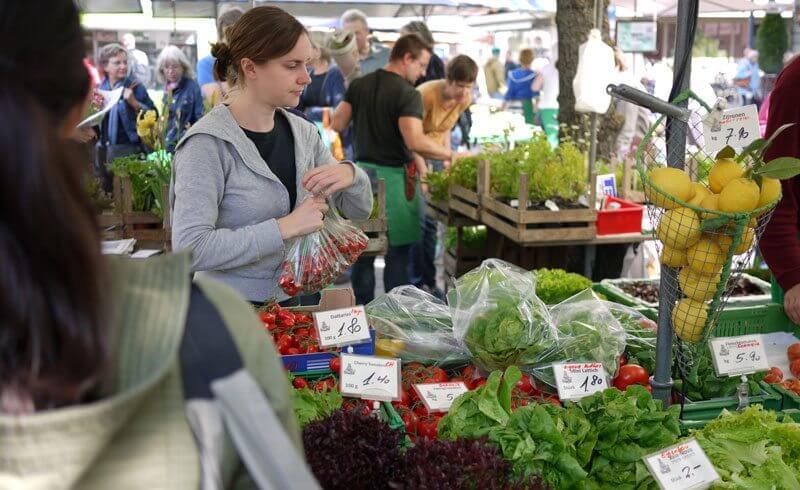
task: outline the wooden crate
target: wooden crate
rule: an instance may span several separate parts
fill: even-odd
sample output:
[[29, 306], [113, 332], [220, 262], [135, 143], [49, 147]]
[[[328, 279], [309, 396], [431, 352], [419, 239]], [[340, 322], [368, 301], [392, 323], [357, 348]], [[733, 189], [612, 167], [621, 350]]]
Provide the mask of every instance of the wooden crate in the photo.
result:
[[477, 222], [481, 220], [481, 201], [480, 197], [481, 189], [479, 181], [478, 192], [473, 191], [464, 187], [457, 185], [451, 185], [449, 191], [450, 195], [449, 204], [450, 209], [460, 214]]
[[119, 240], [124, 238], [124, 221], [122, 213], [121, 188], [121, 184], [120, 179], [115, 177], [113, 181], [113, 208], [103, 211], [97, 215], [97, 222], [100, 234], [102, 240]]
[[458, 227], [463, 226], [470, 226], [477, 225], [478, 222], [461, 214], [456, 212], [450, 205], [451, 200], [449, 199], [446, 201], [434, 201], [430, 200], [426, 201], [426, 207], [425, 211], [427, 216], [432, 219], [440, 222], [448, 226], [454, 226]]
[[[496, 230], [517, 243], [527, 245], [575, 240], [590, 240], [595, 238], [597, 213], [594, 209], [567, 209], [558, 211], [521, 209], [508, 204], [491, 195], [490, 165], [482, 164], [479, 173], [479, 189], [485, 189], [481, 196], [481, 220], [488, 226]], [[520, 176], [518, 203], [526, 203], [528, 192], [528, 175], [524, 174]], [[594, 175], [591, 184], [590, 204], [595, 201]]]
[[[164, 211], [165, 214], [163, 218], [153, 213], [133, 211], [133, 194], [130, 178], [120, 178], [120, 192], [123, 226], [123, 238], [134, 238], [137, 242], [137, 248], [145, 248], [162, 249], [166, 251], [171, 250], [171, 221], [169, 205]], [[169, 188], [166, 184], [162, 189], [164, 204], [168, 203]]]
[[633, 189], [634, 181], [635, 183], [634, 175], [637, 171], [634, 167], [635, 163], [631, 160], [627, 160], [621, 164], [623, 164], [623, 181], [621, 187], [621, 196], [622, 198], [635, 203], [644, 203], [646, 199], [643, 191]]
[[388, 228], [388, 222], [386, 216], [386, 188], [384, 179], [379, 179], [376, 198], [378, 203], [378, 210], [377, 217], [363, 220], [351, 220], [352, 224], [360, 229], [368, 236], [369, 240], [367, 249], [361, 254], [365, 256], [384, 255], [388, 249], [388, 238], [387, 234]]

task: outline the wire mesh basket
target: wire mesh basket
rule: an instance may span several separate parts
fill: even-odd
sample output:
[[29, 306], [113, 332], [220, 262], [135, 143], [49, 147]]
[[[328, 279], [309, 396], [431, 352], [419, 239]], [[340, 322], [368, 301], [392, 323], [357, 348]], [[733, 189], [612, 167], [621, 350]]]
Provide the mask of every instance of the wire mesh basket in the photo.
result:
[[[681, 340], [690, 344], [704, 343], [713, 334], [716, 317], [724, 307], [734, 287], [735, 279], [751, 261], [758, 240], [780, 197], [780, 183], [753, 173], [752, 166], [760, 161], [760, 154], [744, 151], [737, 155], [729, 146], [716, 155], [710, 155], [703, 150], [703, 121], [712, 109], [691, 92], [684, 92], [673, 103], [687, 102], [690, 116], [686, 133], [674, 130], [666, 125], [687, 125], [682, 121], [661, 116], [649, 129], [637, 151], [637, 166], [647, 197], [655, 205], [649, 207], [650, 219], [655, 226], [661, 263], [668, 267], [661, 279], [667, 294], [662, 296], [662, 301], [673, 301], [671, 318], [675, 334]], [[678, 138], [687, 135], [684, 170], [667, 167], [667, 147], [675, 143], [669, 138]], [[669, 162], [673, 168], [678, 162]]]

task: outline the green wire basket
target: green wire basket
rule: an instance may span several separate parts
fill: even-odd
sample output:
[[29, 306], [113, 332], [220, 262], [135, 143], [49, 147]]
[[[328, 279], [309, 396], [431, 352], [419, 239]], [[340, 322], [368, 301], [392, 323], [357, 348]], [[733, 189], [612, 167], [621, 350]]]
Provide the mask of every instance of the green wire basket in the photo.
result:
[[[730, 147], [713, 156], [704, 152], [702, 132], [703, 120], [712, 109], [691, 92], [684, 92], [673, 103], [687, 102], [690, 115], [688, 126], [684, 163], [685, 176], [675, 169], [666, 170], [668, 146], [675, 143], [668, 140], [667, 117], [662, 115], [649, 129], [636, 152], [637, 169], [643, 183], [646, 196], [654, 206], [648, 206], [651, 220], [656, 227], [657, 244], [662, 264], [670, 268], [663, 275], [662, 300], [674, 299], [671, 318], [675, 334], [688, 344], [703, 344], [713, 335], [718, 314], [724, 308], [733, 287], [728, 287], [730, 276], [737, 277], [750, 262], [759, 239], [780, 197], [779, 181], [777, 197], [763, 203], [761, 199], [762, 178], [748, 169], [753, 165], [763, 165], [760, 154], [751, 152], [764, 149], [764, 142], [747, 148], [737, 155]], [[765, 182], [768, 188], [765, 198], [774, 191], [775, 182]], [[687, 124], [677, 120], [670, 120], [669, 124]], [[722, 165], [716, 164], [726, 158]]]

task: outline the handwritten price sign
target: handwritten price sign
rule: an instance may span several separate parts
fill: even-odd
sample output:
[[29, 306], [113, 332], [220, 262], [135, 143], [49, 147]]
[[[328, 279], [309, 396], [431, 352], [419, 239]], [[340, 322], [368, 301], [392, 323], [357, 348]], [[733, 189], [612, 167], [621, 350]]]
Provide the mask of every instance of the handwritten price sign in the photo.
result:
[[748, 335], [744, 336], [715, 338], [710, 339], [709, 343], [713, 358], [716, 371], [718, 376], [735, 376], [769, 370], [769, 366], [765, 348], [761, 335]]
[[370, 340], [370, 336], [366, 314], [362, 305], [335, 310], [313, 313], [315, 324], [318, 330], [321, 347], [338, 347], [362, 343]]
[[429, 412], [447, 412], [456, 398], [469, 390], [463, 382], [448, 382], [446, 383], [415, 384], [414, 389], [419, 395], [425, 406]]
[[734, 148], [744, 148], [760, 137], [760, 129], [758, 121], [758, 112], [755, 104], [719, 112], [715, 111], [709, 114], [703, 121], [703, 133], [706, 151], [712, 154], [718, 152], [726, 146], [730, 146]]
[[705, 489], [720, 478], [707, 456], [695, 439], [691, 439], [686, 442], [671, 446], [651, 455], [647, 455], [644, 459], [649, 471], [662, 489], [671, 490]]
[[399, 359], [347, 354], [341, 353], [341, 364], [340, 385], [342, 395], [371, 400], [386, 401], [400, 400], [400, 382], [401, 376]]
[[602, 364], [598, 362], [589, 362], [585, 363], [569, 363], [553, 364], [553, 368], [560, 400], [578, 400], [585, 397], [608, 388], [608, 376]]

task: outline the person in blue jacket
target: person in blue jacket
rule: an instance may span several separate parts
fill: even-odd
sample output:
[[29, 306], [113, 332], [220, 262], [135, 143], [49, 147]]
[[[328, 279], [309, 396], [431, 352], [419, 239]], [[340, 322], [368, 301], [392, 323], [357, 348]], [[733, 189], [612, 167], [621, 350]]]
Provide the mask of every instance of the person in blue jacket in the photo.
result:
[[180, 138], [185, 134], [187, 129], [201, 118], [204, 114], [204, 101], [199, 84], [195, 81], [193, 69], [187, 57], [180, 48], [170, 45], [163, 49], [158, 58], [156, 72], [158, 81], [164, 85], [163, 109], [168, 116], [168, 126], [165, 141], [168, 152], [173, 152]]
[[105, 75], [98, 89], [109, 91], [120, 88], [124, 88], [121, 98], [106, 115], [100, 127], [100, 133], [96, 163], [96, 171], [103, 181], [104, 190], [109, 193], [112, 189], [112, 178], [105, 164], [117, 158], [135, 154], [143, 150], [136, 129], [137, 114], [141, 111], [153, 110], [155, 106], [149, 96], [145, 87], [133, 81], [128, 75], [128, 52], [121, 44], [113, 43], [102, 47], [99, 54], [99, 65]]
[[523, 49], [520, 53], [520, 67], [508, 73], [507, 76], [508, 87], [505, 97], [504, 108], [512, 101], [517, 101], [521, 103], [526, 123], [530, 124], [534, 124], [535, 120], [534, 113], [533, 99], [540, 94], [532, 89], [532, 84], [537, 74], [530, 68], [534, 58], [533, 50], [529, 49]]

